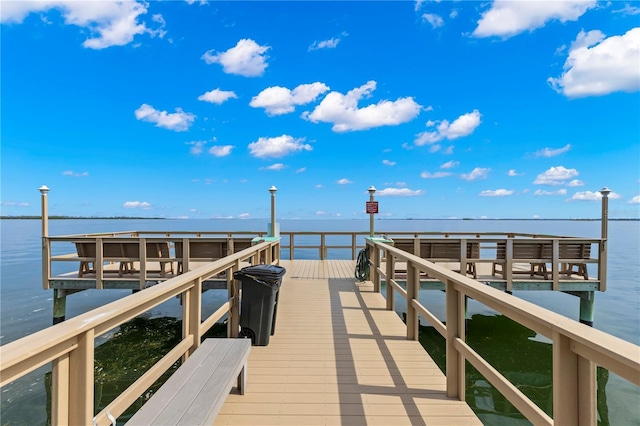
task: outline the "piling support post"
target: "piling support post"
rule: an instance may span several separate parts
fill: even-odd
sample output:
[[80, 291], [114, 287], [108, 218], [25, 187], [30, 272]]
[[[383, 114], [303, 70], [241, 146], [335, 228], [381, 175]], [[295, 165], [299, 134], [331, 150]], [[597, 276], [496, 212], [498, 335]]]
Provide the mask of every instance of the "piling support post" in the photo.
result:
[[587, 325], [591, 327], [593, 326], [594, 318], [594, 313], [595, 291], [586, 291], [582, 293], [579, 298], [580, 302], [580, 322]]
[[66, 317], [66, 291], [62, 289], [53, 289], [53, 320], [52, 324], [55, 325], [64, 321]]

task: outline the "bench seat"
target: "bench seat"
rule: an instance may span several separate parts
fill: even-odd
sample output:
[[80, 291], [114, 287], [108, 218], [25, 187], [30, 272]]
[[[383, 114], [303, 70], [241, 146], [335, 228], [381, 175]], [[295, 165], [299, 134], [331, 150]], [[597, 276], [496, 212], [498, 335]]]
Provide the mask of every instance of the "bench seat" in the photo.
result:
[[129, 425], [211, 425], [236, 381], [239, 393], [244, 394], [247, 377], [247, 361], [251, 348], [251, 341], [247, 339], [224, 339], [205, 339], [200, 346], [126, 424]]

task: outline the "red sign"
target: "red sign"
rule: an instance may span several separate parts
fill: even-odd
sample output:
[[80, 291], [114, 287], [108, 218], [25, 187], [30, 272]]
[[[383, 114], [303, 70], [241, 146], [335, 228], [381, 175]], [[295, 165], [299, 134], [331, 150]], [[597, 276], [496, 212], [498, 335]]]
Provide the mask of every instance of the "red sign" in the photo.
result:
[[367, 203], [366, 201], [366, 213], [369, 214], [378, 214], [378, 202], [376, 201], [370, 202], [372, 201], [368, 201]]

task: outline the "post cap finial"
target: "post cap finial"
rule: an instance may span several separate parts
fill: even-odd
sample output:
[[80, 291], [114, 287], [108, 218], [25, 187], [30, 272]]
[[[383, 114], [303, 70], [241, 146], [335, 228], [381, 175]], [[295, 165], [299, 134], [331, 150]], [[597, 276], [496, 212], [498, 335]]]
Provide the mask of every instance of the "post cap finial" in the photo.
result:
[[47, 185], [43, 185], [39, 188], [38, 189], [43, 195], [47, 193], [47, 192], [51, 189], [46, 186]]
[[599, 191], [603, 197], [607, 197], [612, 191], [607, 187], [604, 187]]
[[376, 192], [376, 188], [372, 185], [368, 188], [368, 192], [372, 195]]
[[269, 188], [269, 192], [273, 195], [277, 192], [277, 188], [273, 185]]

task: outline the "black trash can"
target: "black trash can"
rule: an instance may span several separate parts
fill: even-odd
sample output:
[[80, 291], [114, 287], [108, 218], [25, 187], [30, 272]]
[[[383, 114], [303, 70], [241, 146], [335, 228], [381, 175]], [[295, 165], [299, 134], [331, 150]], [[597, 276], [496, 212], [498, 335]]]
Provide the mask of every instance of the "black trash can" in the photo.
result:
[[282, 278], [286, 272], [285, 268], [273, 265], [255, 265], [246, 267], [234, 273], [234, 278], [242, 282], [242, 294], [240, 310], [240, 324], [241, 328], [240, 335], [251, 339], [253, 345], [262, 346], [268, 345], [270, 336], [274, 334], [279, 290], [282, 282]]

